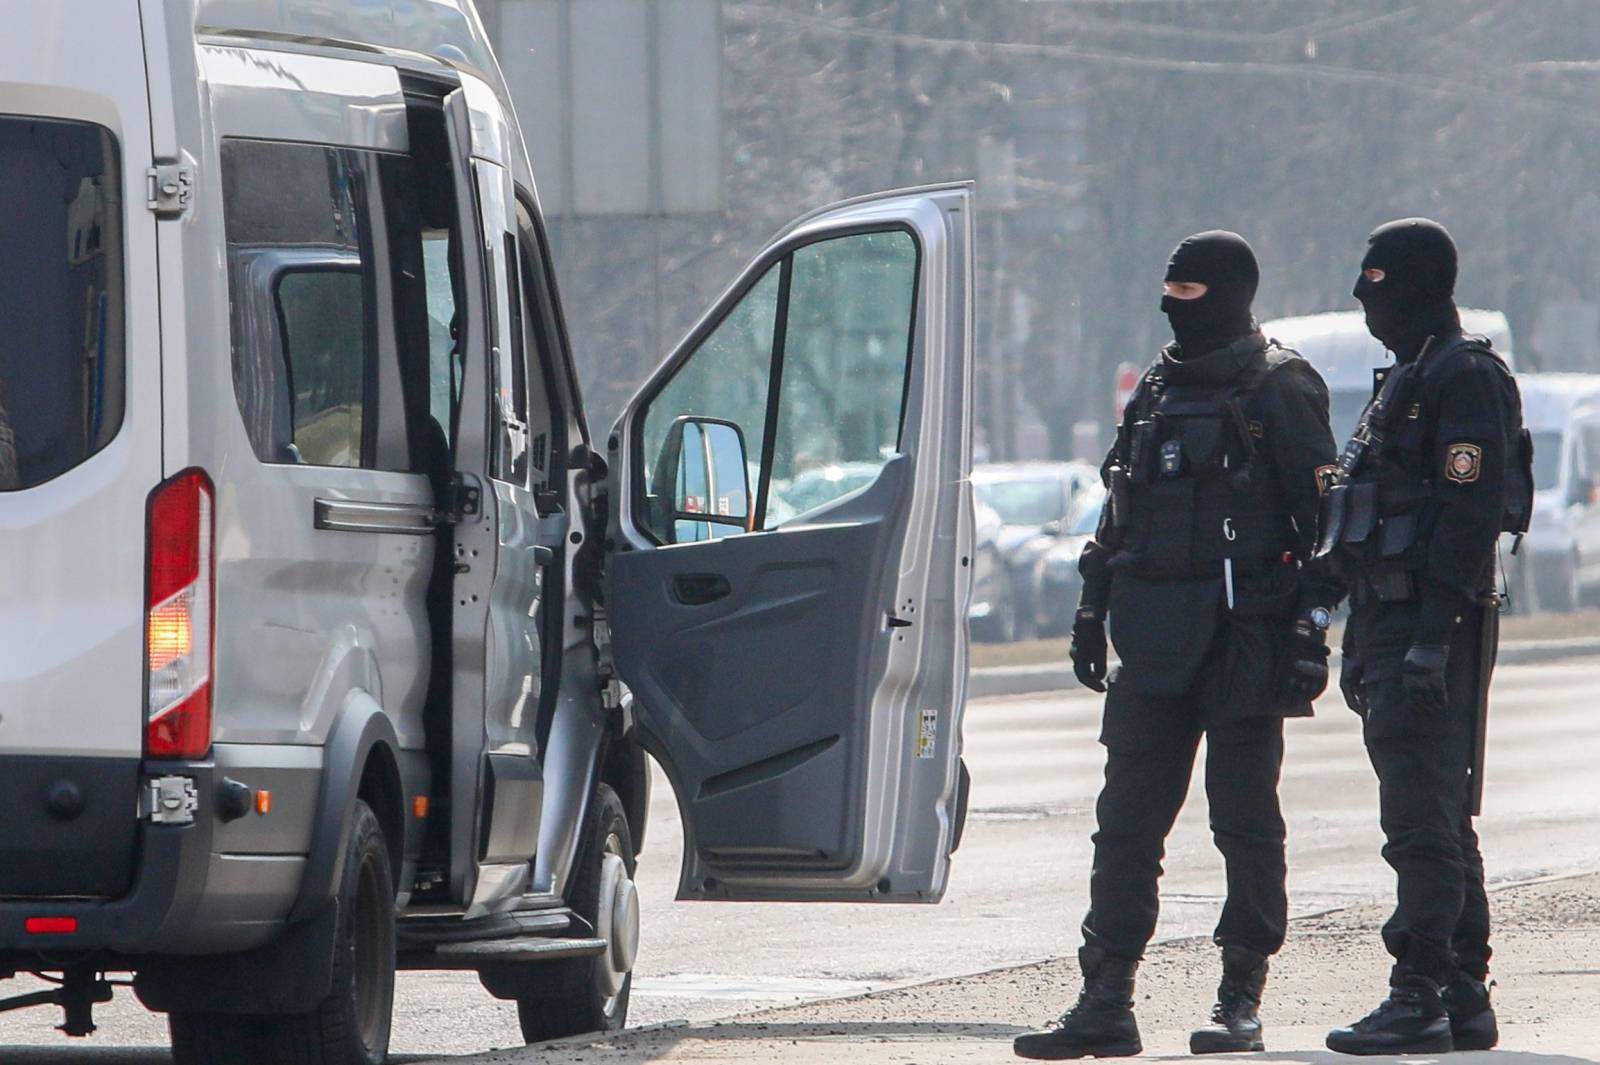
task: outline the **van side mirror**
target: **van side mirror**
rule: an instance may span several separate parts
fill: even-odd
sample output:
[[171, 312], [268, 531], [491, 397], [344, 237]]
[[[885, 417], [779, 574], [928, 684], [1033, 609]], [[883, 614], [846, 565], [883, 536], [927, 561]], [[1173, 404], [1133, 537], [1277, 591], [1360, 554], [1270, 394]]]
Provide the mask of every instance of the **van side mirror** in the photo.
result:
[[751, 530], [752, 506], [749, 485], [747, 452], [742, 429], [732, 421], [696, 416], [681, 416], [670, 426], [655, 466], [652, 490], [663, 519], [656, 530], [667, 543], [696, 542]]

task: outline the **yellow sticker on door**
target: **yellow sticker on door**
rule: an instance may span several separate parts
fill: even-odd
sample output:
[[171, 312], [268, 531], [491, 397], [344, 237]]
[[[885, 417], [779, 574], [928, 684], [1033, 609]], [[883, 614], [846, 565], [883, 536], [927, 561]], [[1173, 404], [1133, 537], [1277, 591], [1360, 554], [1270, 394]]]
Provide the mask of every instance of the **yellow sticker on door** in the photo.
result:
[[921, 723], [917, 743], [917, 759], [930, 759], [934, 757], [937, 749], [937, 735], [938, 713], [937, 709], [924, 709], [921, 713]]
[[1462, 442], [1450, 444], [1447, 450], [1445, 473], [1448, 480], [1463, 484], [1472, 483], [1479, 479], [1482, 469], [1482, 450], [1478, 445]]

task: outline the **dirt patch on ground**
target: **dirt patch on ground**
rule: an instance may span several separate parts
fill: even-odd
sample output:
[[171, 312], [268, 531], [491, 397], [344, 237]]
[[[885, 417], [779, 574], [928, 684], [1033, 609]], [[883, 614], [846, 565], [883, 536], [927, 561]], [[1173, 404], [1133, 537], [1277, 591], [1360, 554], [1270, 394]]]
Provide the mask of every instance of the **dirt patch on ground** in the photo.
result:
[[[1079, 980], [1074, 960], [1060, 959], [844, 999], [751, 1013], [720, 1022], [634, 1031], [600, 1042], [497, 1053], [474, 1061], [532, 1063], [577, 1062], [592, 1065], [656, 1062], [831, 1062], [933, 1065], [1012, 1060], [1008, 1046], [1014, 1034], [1047, 1022], [1073, 1000]], [[1597, 1060], [1573, 1052], [1600, 1051], [1600, 1035], [1592, 1035], [1600, 1018], [1600, 874], [1508, 888], [1494, 893], [1496, 1006], [1504, 1034], [1501, 1053], [1464, 1056], [1461, 1060], [1566, 1065]], [[1275, 1060], [1320, 1064], [1347, 1060], [1321, 1051], [1322, 1034], [1367, 1012], [1383, 997], [1389, 962], [1377, 934], [1388, 908], [1368, 905], [1296, 920], [1284, 952], [1274, 960], [1264, 1010], [1270, 1049], [1288, 1053]], [[1218, 974], [1217, 950], [1205, 940], [1191, 939], [1153, 946], [1140, 973], [1137, 1011], [1148, 1055], [1182, 1054], [1186, 1049], [1186, 1032], [1206, 1019]]]

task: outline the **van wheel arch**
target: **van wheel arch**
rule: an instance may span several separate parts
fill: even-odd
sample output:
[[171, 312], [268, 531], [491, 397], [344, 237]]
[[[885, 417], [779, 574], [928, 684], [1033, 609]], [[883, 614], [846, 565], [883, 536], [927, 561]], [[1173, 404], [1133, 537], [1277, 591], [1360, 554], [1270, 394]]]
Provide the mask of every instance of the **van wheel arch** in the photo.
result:
[[403, 784], [395, 751], [387, 742], [381, 740], [374, 743], [367, 755], [360, 775], [356, 798], [365, 802], [377, 818], [389, 853], [391, 873], [397, 895], [401, 889], [406, 837], [406, 815]]
[[[395, 753], [400, 748], [394, 726], [376, 700], [365, 691], [355, 690], [345, 700], [323, 746], [324, 760], [308, 855], [300, 893], [287, 919], [292, 923], [313, 916], [336, 897], [350, 839], [355, 806], [376, 750], [382, 748], [376, 764], [388, 768], [375, 771], [378, 779], [391, 770], [392, 797], [402, 796]], [[404, 810], [391, 807], [389, 815], [376, 811], [392, 856], [403, 851], [403, 831], [397, 838], [390, 835], [392, 824], [404, 825]], [[400, 876], [400, 864], [392, 862], [394, 875]]]
[[628, 823], [635, 855], [642, 853], [647, 826], [651, 789], [651, 780], [647, 754], [632, 733], [614, 734], [607, 746], [600, 774], [600, 781], [610, 786], [621, 801]]

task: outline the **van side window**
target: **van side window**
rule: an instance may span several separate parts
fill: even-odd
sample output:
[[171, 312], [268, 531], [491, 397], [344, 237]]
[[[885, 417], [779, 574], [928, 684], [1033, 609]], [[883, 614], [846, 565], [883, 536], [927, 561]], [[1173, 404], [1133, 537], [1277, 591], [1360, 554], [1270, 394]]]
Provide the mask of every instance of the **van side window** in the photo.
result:
[[0, 324], [0, 492], [35, 487], [79, 465], [108, 444], [122, 425], [124, 409], [123, 274], [121, 167], [116, 140], [108, 129], [82, 122], [0, 114], [0, 279]]
[[918, 252], [911, 234], [900, 230], [860, 234], [809, 244], [794, 252], [783, 345], [783, 362], [766, 510], [760, 527], [773, 529], [798, 514], [811, 511], [875, 480], [881, 467], [897, 452], [910, 353]]
[[450, 234], [448, 230], [432, 229], [422, 233], [422, 248], [426, 297], [428, 350], [429, 413], [448, 434], [454, 400], [459, 393], [459, 382], [453, 368], [458, 324], [450, 261]]
[[392, 281], [374, 248], [374, 237], [385, 225], [378, 153], [334, 147], [228, 138], [221, 148], [236, 397], [257, 457], [270, 463], [407, 470], [410, 456], [393, 313]]
[[550, 491], [565, 473], [564, 462], [567, 447], [566, 426], [558, 400], [562, 367], [558, 300], [547, 268], [548, 252], [530, 209], [519, 199], [516, 205], [518, 236], [517, 242], [527, 338], [526, 351], [528, 401], [529, 463], [533, 491]]
[[[643, 497], [646, 527], [663, 543], [706, 540], [741, 532], [771, 530], [807, 515], [875, 482], [890, 459], [900, 452], [921, 255], [912, 234], [898, 228], [819, 239], [787, 254], [748, 289], [642, 408]], [[720, 486], [738, 481], [737, 455], [742, 449], [748, 472], [745, 504]], [[708, 425], [704, 418], [727, 423], [723, 431], [695, 429], [696, 461], [684, 461], [688, 427]], [[705, 431], [723, 438], [717, 446]]]

